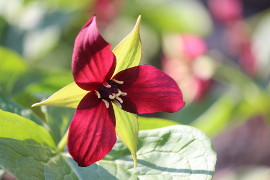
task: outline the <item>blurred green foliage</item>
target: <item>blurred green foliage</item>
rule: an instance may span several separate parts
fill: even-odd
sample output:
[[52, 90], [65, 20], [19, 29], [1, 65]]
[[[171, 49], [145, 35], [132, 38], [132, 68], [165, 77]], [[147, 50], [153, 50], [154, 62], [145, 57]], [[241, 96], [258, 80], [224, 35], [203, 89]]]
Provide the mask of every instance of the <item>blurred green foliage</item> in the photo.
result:
[[[192, 34], [202, 37], [210, 36], [214, 28], [210, 13], [200, 1], [192, 0], [129, 0], [125, 1], [115, 0], [108, 6], [101, 6], [102, 11], [98, 11], [95, 0], [76, 1], [72, 0], [8, 0], [0, 0], [0, 109], [19, 114], [41, 125], [46, 121], [46, 126], [56, 143], [60, 141], [66, 130], [73, 115], [73, 110], [47, 107], [30, 109], [31, 105], [49, 96], [61, 88], [73, 81], [70, 66], [74, 39], [81, 28], [93, 13], [97, 14], [100, 29], [105, 38], [115, 46], [131, 29], [138, 15], [142, 15], [141, 33], [143, 49], [143, 62], [161, 68], [162, 64], [161, 60], [163, 56], [162, 47], [162, 40], [164, 35], [169, 33]], [[245, 23], [249, 24], [252, 47], [256, 55], [256, 73], [252, 75], [248, 74], [242, 69], [240, 64], [232, 60], [219, 49], [209, 49], [207, 54], [212, 57], [216, 69], [211, 81], [211, 87], [201, 99], [187, 103], [183, 109], [173, 114], [161, 113], [150, 115], [155, 118], [139, 118], [140, 124], [140, 129], [152, 129], [175, 124], [187, 124], [199, 128], [211, 137], [215, 137], [230, 128], [243, 123], [253, 117], [260, 116], [268, 123], [270, 122], [270, 73], [269, 69], [270, 61], [270, 10], [250, 18]], [[111, 20], [107, 18], [106, 13], [113, 12]]]

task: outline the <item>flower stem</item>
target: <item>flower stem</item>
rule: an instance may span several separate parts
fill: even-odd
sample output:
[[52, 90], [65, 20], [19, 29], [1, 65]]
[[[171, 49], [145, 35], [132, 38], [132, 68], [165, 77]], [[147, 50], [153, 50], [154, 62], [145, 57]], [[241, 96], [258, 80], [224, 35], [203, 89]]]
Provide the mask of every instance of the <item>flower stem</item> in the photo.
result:
[[69, 130], [68, 128], [66, 132], [60, 141], [57, 146], [57, 148], [59, 152], [63, 152], [64, 149], [67, 143], [67, 139]]

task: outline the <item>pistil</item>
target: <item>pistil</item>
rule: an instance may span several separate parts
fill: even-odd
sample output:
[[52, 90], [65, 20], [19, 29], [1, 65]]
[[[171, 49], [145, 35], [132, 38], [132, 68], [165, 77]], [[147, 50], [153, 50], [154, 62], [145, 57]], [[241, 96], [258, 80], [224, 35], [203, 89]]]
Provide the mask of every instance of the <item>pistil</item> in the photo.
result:
[[110, 102], [114, 103], [116, 105], [120, 108], [122, 108], [123, 99], [119, 96], [126, 96], [127, 94], [126, 92], [122, 92], [119, 88], [123, 83], [124, 85], [124, 81], [120, 81], [115, 79], [110, 79], [112, 80], [107, 81], [102, 85], [96, 90], [95, 91], [95, 95], [105, 103], [106, 108], [110, 108], [109, 107]]

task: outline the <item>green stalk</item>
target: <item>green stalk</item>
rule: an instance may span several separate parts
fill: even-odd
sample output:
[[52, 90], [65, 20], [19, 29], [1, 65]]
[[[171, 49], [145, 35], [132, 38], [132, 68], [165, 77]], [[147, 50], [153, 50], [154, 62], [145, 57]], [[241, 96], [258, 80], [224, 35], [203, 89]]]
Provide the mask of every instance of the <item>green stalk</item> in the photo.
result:
[[57, 146], [57, 148], [59, 152], [63, 152], [65, 147], [67, 143], [67, 140], [69, 129], [68, 129], [60, 141]]

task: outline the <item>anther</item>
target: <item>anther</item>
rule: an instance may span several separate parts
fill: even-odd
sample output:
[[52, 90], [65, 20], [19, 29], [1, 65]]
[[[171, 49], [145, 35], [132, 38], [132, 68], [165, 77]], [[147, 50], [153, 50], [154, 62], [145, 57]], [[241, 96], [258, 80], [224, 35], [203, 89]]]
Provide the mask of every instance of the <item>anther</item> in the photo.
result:
[[120, 96], [122, 92], [120, 91], [122, 90], [118, 89], [118, 93], [114, 96]]
[[118, 84], [124, 84], [124, 81], [120, 81], [115, 79], [110, 79], [113, 81]]
[[122, 97], [123, 96], [126, 96], [128, 94], [125, 92], [121, 92]]
[[123, 103], [123, 101], [120, 97], [116, 96], [115, 99], [119, 101], [121, 103]]
[[115, 99], [115, 94], [111, 94], [113, 95], [109, 95], [110, 100], [111, 99]]
[[107, 109], [108, 107], [109, 109], [109, 102], [107, 100], [103, 99], [102, 100], [104, 103]]
[[111, 101], [117, 106], [120, 108], [122, 108], [122, 105], [116, 100]]
[[101, 97], [99, 92], [97, 91], [95, 91], [95, 93], [99, 99]]
[[111, 88], [111, 85], [106, 82], [102, 85], [105, 86], [107, 88]]

